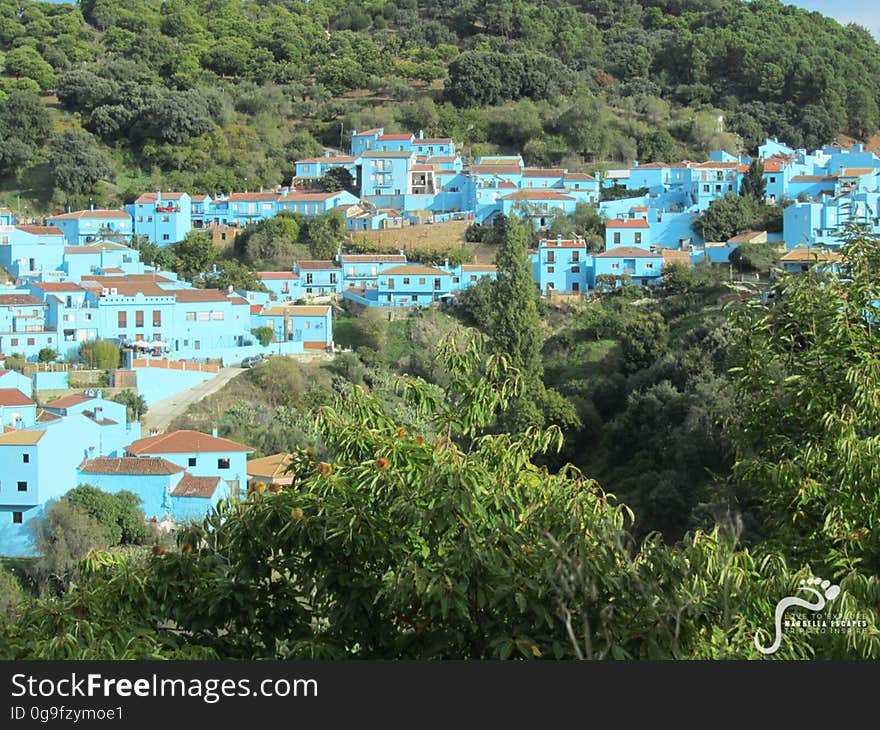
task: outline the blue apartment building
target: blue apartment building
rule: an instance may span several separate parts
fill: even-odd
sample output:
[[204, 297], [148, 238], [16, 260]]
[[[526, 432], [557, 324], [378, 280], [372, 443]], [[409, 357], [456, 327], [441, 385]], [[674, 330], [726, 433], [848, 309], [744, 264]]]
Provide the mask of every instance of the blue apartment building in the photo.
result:
[[83, 245], [98, 240], [130, 241], [133, 233], [133, 220], [130, 214], [124, 210], [105, 210], [90, 208], [91, 209], [50, 216], [46, 219], [46, 224], [60, 229], [68, 245], [73, 246]]
[[193, 227], [193, 202], [187, 192], [165, 192], [157, 191], [142, 194], [126, 209], [133, 220], [133, 230], [135, 234], [145, 236], [152, 242], [162, 245], [168, 245], [184, 240]]

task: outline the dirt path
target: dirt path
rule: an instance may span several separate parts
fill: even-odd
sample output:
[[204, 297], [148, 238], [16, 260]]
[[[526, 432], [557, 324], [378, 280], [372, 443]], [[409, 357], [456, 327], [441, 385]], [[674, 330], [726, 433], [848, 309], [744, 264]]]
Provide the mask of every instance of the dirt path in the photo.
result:
[[143, 435], [148, 435], [152, 429], [156, 429], [160, 433], [166, 430], [174, 418], [184, 412], [189, 406], [218, 391], [232, 379], [246, 371], [238, 366], [223, 367], [216, 376], [168, 398], [158, 401], [150, 406], [143, 422]]

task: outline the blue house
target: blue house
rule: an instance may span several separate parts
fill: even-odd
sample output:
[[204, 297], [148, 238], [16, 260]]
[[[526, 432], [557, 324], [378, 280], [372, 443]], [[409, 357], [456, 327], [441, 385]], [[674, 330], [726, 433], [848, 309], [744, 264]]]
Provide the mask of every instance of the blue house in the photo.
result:
[[294, 262], [294, 273], [300, 276], [300, 285], [303, 295], [321, 295], [338, 293], [342, 292], [343, 279], [341, 266], [333, 260], [305, 260]]
[[36, 423], [36, 403], [27, 395], [16, 388], [0, 388], [0, 427], [5, 432], [11, 429], [32, 428]]
[[540, 240], [536, 258], [537, 279], [541, 292], [549, 295], [553, 293], [575, 293], [587, 291], [593, 279], [593, 259], [588, 254], [586, 242], [582, 240], [564, 240], [560, 238], [551, 240]]
[[305, 179], [315, 179], [323, 177], [330, 170], [334, 168], [341, 168], [345, 169], [354, 177], [356, 173], [355, 166], [358, 158], [352, 155], [332, 155], [328, 152], [323, 156], [303, 159], [295, 161], [295, 177]]
[[652, 243], [650, 236], [650, 225], [644, 217], [625, 219], [610, 219], [605, 221], [605, 239], [606, 251], [618, 247], [637, 247], [649, 250]]
[[47, 225], [56, 227], [61, 230], [68, 245], [74, 246], [86, 244], [93, 241], [104, 239], [124, 241], [129, 241], [133, 233], [133, 223], [131, 215], [124, 210], [112, 210], [91, 209], [51, 216], [46, 219]]
[[101, 455], [117, 456], [122, 454], [125, 446], [133, 440], [139, 438], [141, 431], [139, 422], [127, 422], [126, 405], [103, 398], [102, 392], [100, 390], [66, 396], [46, 403], [43, 408], [45, 412], [63, 417], [82, 415], [97, 425], [97, 450]]
[[262, 308], [255, 308], [251, 316], [251, 321], [254, 328], [266, 326], [274, 332], [274, 343], [300, 343], [301, 351], [312, 350], [333, 350], [332, 307], [325, 305], [298, 305], [288, 302], [272, 303]]
[[352, 286], [364, 288], [376, 288], [378, 284], [378, 279], [387, 269], [407, 263], [406, 255], [402, 254], [340, 254], [338, 258], [343, 274], [345, 286]]
[[452, 273], [438, 268], [414, 264], [404, 264], [384, 269], [378, 281], [378, 289], [369, 291], [376, 291], [377, 303], [382, 306], [419, 306], [441, 301], [449, 295], [452, 288]]
[[17, 292], [0, 294], [0, 353], [5, 355], [18, 354], [30, 359], [35, 359], [40, 350], [46, 347], [54, 348], [57, 344], [56, 333], [46, 329], [45, 318], [46, 303], [23, 291]]
[[125, 455], [139, 457], [160, 457], [186, 470], [189, 474], [199, 477], [216, 477], [230, 484], [233, 493], [247, 484], [246, 463], [247, 455], [253, 453], [254, 449], [226, 438], [218, 437], [215, 429], [211, 435], [191, 430], [182, 430], [151, 436], [134, 441], [125, 448]]
[[300, 285], [300, 274], [292, 271], [274, 271], [270, 272], [256, 272], [260, 281], [271, 293], [273, 299], [278, 301], [295, 300], [300, 299], [304, 293]]
[[98, 241], [80, 246], [68, 246], [64, 247], [63, 262], [61, 268], [68, 278], [75, 281], [87, 276], [98, 273], [109, 274], [142, 274], [146, 270], [140, 259], [140, 252], [122, 244], [108, 241]]
[[614, 277], [618, 283], [628, 280], [636, 285], [645, 286], [654, 286], [659, 283], [662, 275], [663, 261], [662, 255], [658, 253], [653, 253], [637, 247], [621, 246], [594, 256], [594, 268], [595, 282], [597, 287], [603, 286], [598, 277], [607, 276]]
[[63, 262], [66, 240], [60, 228], [52, 226], [21, 225], [0, 232], [0, 264], [11, 274], [17, 277], [35, 277], [46, 271], [54, 271], [60, 269]]
[[186, 192], [165, 192], [157, 191], [141, 194], [127, 210], [133, 219], [133, 230], [135, 234], [145, 236], [152, 242], [165, 246], [183, 240], [192, 229], [193, 201]]
[[384, 128], [376, 128], [358, 132], [356, 129], [352, 134], [351, 145], [351, 154], [356, 157], [360, 157], [364, 153], [374, 148], [377, 139], [384, 134]]
[[25, 396], [32, 396], [33, 390], [33, 384], [31, 379], [14, 370], [0, 369], [0, 388], [5, 389], [13, 389], [21, 391]]
[[786, 252], [779, 260], [779, 267], [789, 273], [797, 273], [806, 271], [816, 266], [829, 269], [836, 272], [839, 268], [842, 257], [836, 252], [821, 249], [795, 248]]

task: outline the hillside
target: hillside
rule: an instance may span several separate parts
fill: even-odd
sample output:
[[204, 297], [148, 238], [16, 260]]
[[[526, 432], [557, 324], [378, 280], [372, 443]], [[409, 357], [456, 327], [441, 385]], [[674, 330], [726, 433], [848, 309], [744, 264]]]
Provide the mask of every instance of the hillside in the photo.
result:
[[291, 178], [294, 160], [346, 145], [352, 129], [381, 126], [455, 137], [469, 154], [522, 150], [528, 163], [594, 170], [619, 161], [703, 158], [710, 148], [751, 149], [766, 135], [777, 135], [798, 146], [815, 147], [842, 133], [864, 140], [877, 131], [880, 57], [870, 33], [772, 0], [586, 0], [579, 2], [440, 1], [354, 2], [331, 0], [271, 2], [184, 0], [84, 0], [77, 6], [1, 0], [0, 11], [0, 204], [28, 217], [68, 205], [117, 205], [148, 189], [181, 189], [208, 193], [273, 186]]

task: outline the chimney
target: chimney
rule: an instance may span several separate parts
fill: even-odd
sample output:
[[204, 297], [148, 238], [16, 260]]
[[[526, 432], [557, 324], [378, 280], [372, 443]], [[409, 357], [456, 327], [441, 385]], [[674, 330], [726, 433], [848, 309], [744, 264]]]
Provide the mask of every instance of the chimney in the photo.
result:
[[218, 429], [216, 425], [212, 427], [212, 431], [211, 434], [214, 438], [218, 437]]
[[160, 189], [155, 191], [156, 197], [156, 204], [157, 206], [161, 204], [161, 193]]
[[93, 198], [90, 198], [89, 201], [89, 210], [92, 211], [94, 210], [94, 203]]
[[424, 139], [424, 134], [423, 130], [419, 130], [418, 138], [420, 139]]
[[101, 406], [96, 406], [94, 409], [94, 419], [97, 421], [102, 420], [103, 416], [103, 407]]

